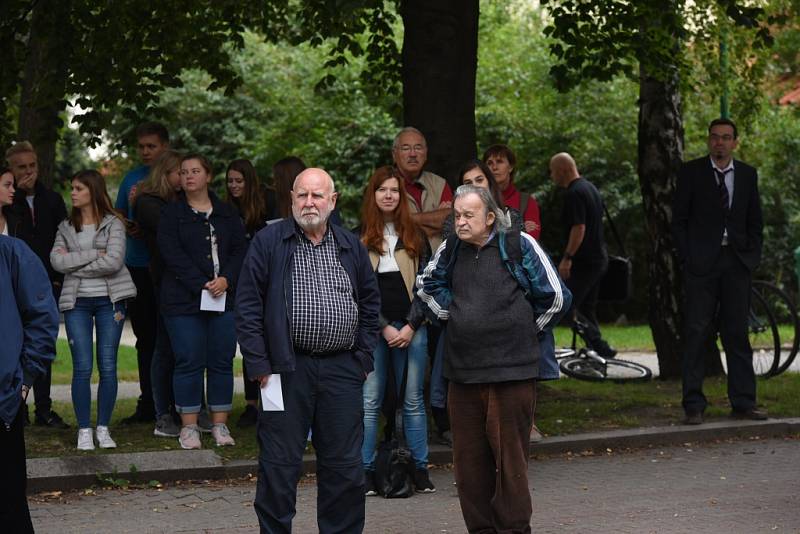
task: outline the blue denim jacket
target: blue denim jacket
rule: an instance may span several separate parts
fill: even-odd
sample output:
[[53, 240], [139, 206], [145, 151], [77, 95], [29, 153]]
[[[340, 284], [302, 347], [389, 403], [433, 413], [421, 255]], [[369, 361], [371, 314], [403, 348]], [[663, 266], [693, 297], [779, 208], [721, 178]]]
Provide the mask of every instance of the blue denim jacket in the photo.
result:
[[41, 261], [24, 242], [15, 238], [0, 236], [0, 324], [4, 338], [0, 344], [0, 419], [8, 427], [13, 421], [22, 403], [21, 390], [23, 384], [30, 386], [39, 375], [45, 372], [46, 367], [55, 357], [55, 343], [58, 333], [58, 313], [47, 273]]
[[[239, 278], [235, 308], [238, 340], [250, 376], [254, 376], [295, 371], [295, 357], [291, 335], [292, 261], [297, 242], [295, 221], [290, 217], [263, 229], [252, 239]], [[358, 307], [358, 326], [353, 352], [366, 374], [373, 370], [373, 355], [379, 333], [380, 296], [377, 283], [366, 249], [354, 234], [334, 224], [329, 224], [339, 249], [339, 259], [350, 279]]]

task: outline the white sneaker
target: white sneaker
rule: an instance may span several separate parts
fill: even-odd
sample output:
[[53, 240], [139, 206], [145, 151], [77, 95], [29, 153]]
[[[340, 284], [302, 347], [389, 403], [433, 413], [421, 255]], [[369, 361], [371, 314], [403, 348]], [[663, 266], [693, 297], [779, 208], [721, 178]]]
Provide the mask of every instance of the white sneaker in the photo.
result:
[[183, 449], [201, 449], [200, 433], [197, 425], [188, 425], [181, 428], [179, 439], [179, 443]]
[[213, 425], [211, 433], [215, 440], [217, 446], [231, 446], [235, 445], [235, 440], [231, 437], [230, 432], [226, 424], [222, 423], [217, 423]]
[[95, 448], [93, 437], [93, 433], [91, 428], [81, 428], [78, 430], [77, 449], [85, 451], [89, 450], [94, 450]]
[[114, 448], [118, 447], [114, 441], [111, 437], [107, 426], [96, 426], [96, 436], [99, 447], [105, 449]]

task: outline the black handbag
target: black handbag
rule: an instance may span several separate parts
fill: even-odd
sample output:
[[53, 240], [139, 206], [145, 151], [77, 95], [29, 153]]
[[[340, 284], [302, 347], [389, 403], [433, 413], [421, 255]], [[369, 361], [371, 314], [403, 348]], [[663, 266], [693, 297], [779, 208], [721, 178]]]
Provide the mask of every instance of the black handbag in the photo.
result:
[[[415, 464], [411, 451], [406, 446], [403, 424], [402, 406], [405, 393], [408, 369], [407, 362], [399, 394], [396, 401], [395, 424], [393, 439], [382, 442], [378, 448], [375, 463], [374, 481], [376, 492], [385, 498], [408, 498], [414, 494], [413, 479]], [[390, 367], [387, 379], [394, 383], [394, 377]]]
[[608, 268], [602, 279], [600, 284], [598, 298], [603, 301], [624, 301], [631, 297], [633, 291], [632, 276], [632, 262], [625, 252], [624, 246], [621, 240], [606, 206], [604, 205], [604, 211], [619, 249], [620, 255], [609, 255]]

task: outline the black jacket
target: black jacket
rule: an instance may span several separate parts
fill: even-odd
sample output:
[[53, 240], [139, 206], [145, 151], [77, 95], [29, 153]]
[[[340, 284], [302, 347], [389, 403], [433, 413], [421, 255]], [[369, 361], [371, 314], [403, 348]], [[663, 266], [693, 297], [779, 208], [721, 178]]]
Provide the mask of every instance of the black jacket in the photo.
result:
[[734, 160], [734, 185], [732, 206], [726, 216], [721, 205], [718, 186], [710, 158], [706, 156], [685, 163], [680, 170], [673, 207], [672, 229], [679, 260], [688, 271], [696, 275], [703, 275], [711, 270], [722, 249], [723, 232], [727, 226], [729, 245], [748, 269], [752, 272], [760, 262], [763, 237], [763, 221], [758, 186], [758, 178], [756, 169], [738, 160]]
[[134, 219], [138, 224], [143, 236], [147, 248], [151, 258], [149, 266], [151, 277], [156, 287], [160, 286], [161, 279], [164, 271], [164, 263], [158, 248], [157, 233], [160, 218], [162, 210], [168, 205], [167, 201], [154, 194], [146, 193], [139, 196], [136, 200], [134, 206]]
[[181, 193], [175, 201], [168, 204], [162, 211], [157, 230], [157, 242], [164, 264], [164, 274], [161, 281], [161, 310], [166, 315], [199, 314], [201, 292], [207, 282], [214, 278], [214, 269], [209, 232], [209, 223], [214, 226], [217, 238], [220, 268], [219, 275], [226, 278], [229, 286], [226, 301], [226, 310], [233, 309], [236, 284], [247, 247], [244, 228], [234, 207], [220, 200], [213, 193], [209, 192], [213, 208], [210, 221], [195, 213], [187, 203], [185, 195]]
[[24, 240], [41, 260], [47, 271], [51, 284], [57, 284], [53, 291], [56, 296], [60, 293], [60, 286], [63, 281], [63, 274], [56, 272], [52, 267], [49, 259], [59, 225], [67, 216], [67, 211], [63, 198], [57, 193], [49, 189], [37, 180], [34, 189], [35, 194], [33, 205], [33, 209], [35, 216], [35, 223], [24, 192], [20, 191], [15, 195], [13, 204], [5, 208], [4, 212], [7, 216], [9, 235]]

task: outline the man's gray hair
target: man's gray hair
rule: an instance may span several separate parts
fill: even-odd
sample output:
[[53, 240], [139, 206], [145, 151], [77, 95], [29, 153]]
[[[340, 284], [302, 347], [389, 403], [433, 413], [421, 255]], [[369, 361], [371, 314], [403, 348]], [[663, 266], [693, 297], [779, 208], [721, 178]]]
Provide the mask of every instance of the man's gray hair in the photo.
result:
[[427, 142], [425, 137], [423, 133], [418, 129], [414, 127], [408, 126], [401, 129], [399, 133], [395, 137], [392, 146], [392, 151], [395, 151], [399, 149], [399, 140], [402, 135], [406, 133], [415, 133], [422, 137], [423, 143], [427, 147]]
[[478, 196], [483, 203], [487, 216], [490, 211], [495, 214], [495, 227], [499, 232], [506, 233], [511, 227], [511, 223], [510, 218], [502, 208], [500, 208], [490, 190], [485, 188], [465, 184], [457, 187], [453, 200], [454, 204], [457, 199], [467, 196], [470, 194], [474, 194]]

